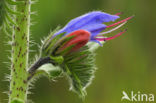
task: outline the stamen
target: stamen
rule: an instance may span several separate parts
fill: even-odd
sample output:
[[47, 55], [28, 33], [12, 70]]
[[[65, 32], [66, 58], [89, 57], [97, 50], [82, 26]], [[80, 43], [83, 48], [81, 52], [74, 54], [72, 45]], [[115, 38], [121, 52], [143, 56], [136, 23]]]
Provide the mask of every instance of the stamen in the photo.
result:
[[118, 16], [124, 13], [122, 12], [118, 12], [120, 13], [117, 13], [114, 15]]
[[135, 16], [130, 16], [132, 17], [129, 17], [125, 19], [113, 24], [106, 27], [107, 28], [109, 28], [119, 24], [129, 20]]
[[127, 23], [127, 21], [124, 22], [118, 26], [108, 31], [97, 34], [100, 35], [98, 36], [110, 33], [118, 29], [123, 26], [123, 25]]
[[123, 30], [125, 31], [122, 31], [116, 35], [111, 37], [106, 37], [100, 38], [96, 38], [96, 40], [101, 41], [106, 41], [111, 40], [121, 35], [127, 31], [127, 29]]

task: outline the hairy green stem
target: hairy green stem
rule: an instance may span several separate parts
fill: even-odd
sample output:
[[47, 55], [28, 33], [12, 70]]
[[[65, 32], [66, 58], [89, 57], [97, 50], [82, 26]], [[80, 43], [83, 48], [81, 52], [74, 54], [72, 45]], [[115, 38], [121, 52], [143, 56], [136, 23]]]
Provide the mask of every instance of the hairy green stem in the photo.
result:
[[[30, 17], [30, 0], [22, 0], [25, 3], [21, 4], [15, 5], [15, 11], [20, 13], [20, 14], [15, 16], [15, 20], [16, 25], [14, 25], [12, 40], [13, 41], [12, 48], [12, 61], [11, 74], [10, 91], [9, 99], [9, 103], [13, 103], [12, 102], [15, 98], [20, 100], [24, 102], [22, 103], [26, 103], [27, 99], [27, 92], [28, 84], [27, 82], [28, 74], [27, 70], [28, 66], [28, 61], [29, 43], [29, 35]], [[16, 0], [15, 2], [19, 2], [21, 0]]]

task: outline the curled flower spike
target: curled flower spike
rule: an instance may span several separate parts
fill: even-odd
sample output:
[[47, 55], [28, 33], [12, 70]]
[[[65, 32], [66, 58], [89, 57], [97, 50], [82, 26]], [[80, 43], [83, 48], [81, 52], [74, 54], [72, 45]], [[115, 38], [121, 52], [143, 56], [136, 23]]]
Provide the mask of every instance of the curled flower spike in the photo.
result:
[[[81, 16], [76, 18], [72, 20], [63, 28], [59, 30], [56, 30], [56, 32], [52, 32], [43, 42], [43, 45], [41, 46], [40, 59], [33, 65], [31, 67], [28, 72], [30, 73], [30, 75], [28, 79], [29, 80], [35, 75], [38, 70], [38, 68], [45, 64], [49, 63], [59, 67], [57, 70], [51, 69], [51, 71], [46, 68], [43, 70], [42, 68], [42, 73], [43, 71], [49, 76], [56, 77], [60, 75], [62, 73], [66, 75], [69, 78], [70, 88], [77, 93], [83, 98], [86, 94], [86, 90], [85, 92], [86, 87], [90, 84], [94, 76], [94, 71], [95, 73], [96, 67], [94, 61], [95, 60], [94, 55], [95, 57], [94, 50], [90, 48], [95, 48], [95, 46], [100, 46], [95, 43], [99, 43], [102, 47], [101, 41], [108, 41], [113, 39], [121, 35], [126, 32], [126, 29], [122, 31], [116, 35], [111, 37], [105, 37], [104, 35], [112, 32], [118, 29], [127, 23], [127, 21], [131, 19], [133, 16], [127, 18], [107, 26], [103, 23], [108, 22], [113, 22], [123, 13], [118, 13], [113, 15], [98, 11], [94, 11]], [[115, 27], [110, 30], [106, 31], [102, 31], [106, 29], [113, 27]], [[90, 45], [89, 46], [89, 42], [96, 42], [94, 43], [90, 43]]]
[[95, 12], [91, 12], [76, 18], [72, 20], [63, 28], [56, 33], [55, 32], [54, 37], [59, 34], [65, 32], [65, 35], [67, 35], [72, 32], [76, 30], [85, 30], [91, 33], [91, 36], [90, 41], [96, 42], [100, 44], [101, 45], [102, 45], [98, 39], [96, 39], [96, 37], [102, 34], [106, 34], [106, 32], [102, 33], [101, 32], [107, 28], [109, 28], [115, 26], [119, 24], [122, 24], [116, 28], [113, 29], [108, 32], [109, 33], [119, 28], [129, 20], [134, 17], [132, 16], [127, 18], [111, 25], [108, 25], [108, 26], [102, 23], [114, 21], [119, 18], [119, 15], [123, 13], [118, 13], [114, 15], [111, 15], [103, 12], [97, 11], [93, 11]]

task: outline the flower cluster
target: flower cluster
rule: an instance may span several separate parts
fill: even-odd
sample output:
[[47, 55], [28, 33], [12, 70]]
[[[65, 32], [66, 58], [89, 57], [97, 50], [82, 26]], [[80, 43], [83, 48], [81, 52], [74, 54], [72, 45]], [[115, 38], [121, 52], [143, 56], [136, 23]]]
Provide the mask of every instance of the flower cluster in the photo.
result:
[[[89, 42], [93, 42], [95, 44], [97, 43], [102, 46], [101, 41], [107, 41], [115, 38], [119, 36], [125, 32], [126, 30], [122, 31], [116, 35], [111, 37], [105, 37], [104, 34], [106, 34], [118, 29], [119, 28], [124, 25], [127, 21], [133, 17], [133, 16], [127, 18], [107, 26], [108, 25], [106, 25], [102, 23], [114, 21], [119, 18], [120, 13], [114, 14], [116, 15], [112, 15], [102, 12], [98, 11], [94, 11], [81, 16], [76, 18], [72, 20], [63, 28], [59, 30], [54, 33], [51, 33], [49, 37], [43, 42], [42, 51], [42, 57], [48, 57], [52, 60], [53, 64], [60, 66], [66, 75], [70, 78], [72, 90], [76, 91], [78, 93], [82, 96], [86, 95], [85, 94], [85, 89], [90, 83], [94, 75], [95, 68], [94, 61], [94, 55], [93, 51], [91, 51], [89, 46], [85, 44]], [[114, 27], [115, 25], [116, 27], [110, 30], [104, 32], [105, 29], [109, 28]]]

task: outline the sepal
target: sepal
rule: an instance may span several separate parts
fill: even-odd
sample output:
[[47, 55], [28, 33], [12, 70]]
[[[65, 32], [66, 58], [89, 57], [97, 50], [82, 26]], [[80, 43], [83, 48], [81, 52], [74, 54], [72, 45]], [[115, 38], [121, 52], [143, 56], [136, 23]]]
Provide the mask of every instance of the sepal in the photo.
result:
[[75, 51], [79, 49], [85, 45], [87, 44], [87, 43], [90, 39], [90, 33], [88, 31], [82, 30], [78, 30], [76, 31], [75, 31], [69, 34], [64, 36], [65, 33], [60, 34], [55, 36], [49, 36], [43, 43], [42, 50], [41, 52], [42, 56], [63, 56], [73, 51]]
[[70, 83], [70, 89], [75, 92], [79, 94], [79, 96], [83, 98], [84, 96], [85, 98], [86, 92], [86, 87], [88, 87], [90, 83], [91, 83], [94, 76], [94, 73], [96, 69], [94, 62], [94, 53], [90, 51], [89, 50], [88, 46], [84, 46], [86, 47], [82, 47], [79, 51], [75, 52], [73, 52], [70, 54], [66, 56], [65, 55], [64, 65], [63, 63], [62, 67], [64, 71], [64, 72], [69, 79]]

